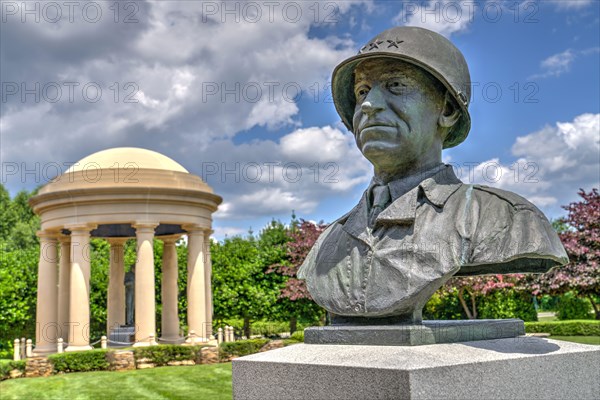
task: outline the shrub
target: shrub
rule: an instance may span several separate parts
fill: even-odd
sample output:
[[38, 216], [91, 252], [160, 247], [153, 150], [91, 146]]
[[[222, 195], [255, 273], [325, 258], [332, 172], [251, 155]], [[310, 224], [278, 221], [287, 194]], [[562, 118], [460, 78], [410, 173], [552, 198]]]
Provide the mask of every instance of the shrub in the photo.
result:
[[290, 339], [300, 342], [304, 342], [304, 331], [295, 331], [290, 337]]
[[221, 357], [225, 358], [243, 356], [256, 353], [270, 340], [267, 339], [251, 339], [247, 340], [241, 340], [233, 342], [225, 342], [220, 345], [219, 352]]
[[540, 311], [555, 311], [557, 308], [559, 297], [557, 296], [546, 295], [548, 294], [541, 296], [538, 301]]
[[533, 298], [530, 294], [523, 292], [519, 292], [512, 290], [506, 291], [497, 291], [486, 296], [481, 299], [478, 307], [479, 313], [479, 318], [484, 319], [518, 318], [527, 321], [537, 321], [537, 313], [533, 302]]
[[559, 298], [557, 306], [557, 310], [556, 317], [560, 320], [571, 320], [591, 318], [590, 312], [591, 310], [591, 306], [588, 299], [577, 297], [573, 292], [568, 292]]
[[289, 332], [289, 322], [258, 321], [251, 324], [251, 330], [252, 334], [264, 336], [268, 337], [272, 337], [277, 336], [283, 332]]
[[107, 370], [109, 365], [106, 359], [107, 350], [97, 349], [98, 350], [93, 350], [77, 352], [70, 352], [57, 354], [53, 354], [48, 357], [52, 364], [55, 372], [77, 372]]
[[168, 364], [169, 362], [174, 361], [195, 360], [199, 358], [200, 349], [204, 346], [163, 345], [158, 346], [140, 347], [133, 349], [135, 359], [138, 360], [142, 358], [146, 358], [148, 359], [157, 366], [163, 366]]
[[11, 371], [16, 369], [22, 372], [25, 372], [26, 364], [26, 360], [20, 360], [17, 361], [0, 362], [0, 380], [4, 380], [9, 378]]
[[445, 291], [436, 291], [424, 307], [423, 314], [424, 319], [435, 320], [447, 320], [462, 319], [466, 318], [463, 310], [458, 298], [456, 291], [449, 293]]
[[600, 336], [600, 321], [590, 320], [572, 320], [570, 321], [559, 321], [537, 322], [525, 322], [526, 333], [547, 333], [556, 336]]

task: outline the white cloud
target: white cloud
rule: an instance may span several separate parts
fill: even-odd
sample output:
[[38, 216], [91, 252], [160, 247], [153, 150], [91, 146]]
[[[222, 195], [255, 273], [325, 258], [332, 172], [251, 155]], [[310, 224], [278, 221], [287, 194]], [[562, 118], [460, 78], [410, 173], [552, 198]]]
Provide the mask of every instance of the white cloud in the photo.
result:
[[463, 2], [451, 0], [431, 0], [424, 4], [420, 4], [416, 2], [410, 2], [402, 3], [402, 9], [400, 13], [394, 17], [393, 22], [397, 24], [422, 27], [436, 32], [444, 36], [449, 37], [453, 34], [466, 31], [473, 19], [475, 12], [473, 7], [477, 4], [473, 2]]
[[595, 0], [549, 0], [549, 3], [553, 3], [559, 10], [577, 9], [581, 9], [587, 6], [593, 2]]
[[540, 66], [541, 72], [531, 76], [527, 79], [535, 79], [551, 77], [557, 77], [570, 71], [574, 62], [578, 57], [596, 54], [600, 51], [600, 48], [596, 47], [586, 49], [577, 51], [570, 49], [564, 51], [550, 56], [540, 62]]
[[[323, 23], [327, 9], [321, 6], [320, 20], [315, 21], [313, 2], [290, 2], [289, 15], [298, 4], [303, 9], [297, 21], [284, 16], [282, 2], [278, 4], [271, 21], [267, 5], [263, 6], [261, 20], [255, 23], [246, 21], [253, 15], [243, 13], [239, 22], [221, 10], [214, 15], [207, 11], [206, 4], [224, 7], [226, 2], [154, 1], [139, 2], [138, 23], [126, 24], [112, 22], [113, 11], [101, 4], [105, 18], [98, 25], [77, 20], [73, 23], [53, 24], [23, 24], [10, 21], [2, 26], [2, 81], [26, 82], [32, 87], [31, 77], [40, 82], [78, 82], [73, 102], [68, 101], [68, 88], [62, 85], [63, 95], [59, 102], [34, 101], [20, 102], [20, 95], [11, 96], [3, 106], [2, 125], [2, 153], [12, 161], [31, 163], [68, 160], [75, 161], [100, 149], [119, 146], [137, 146], [151, 148], [177, 159], [186, 159], [191, 152], [205, 151], [208, 144], [216, 140], [232, 138], [241, 132], [261, 126], [268, 129], [295, 128], [300, 125], [299, 108], [293, 98], [298, 87], [308, 95], [310, 87], [317, 83], [323, 88], [337, 62], [355, 53], [353, 40], [314, 36], [310, 28]], [[98, 102], [88, 102], [82, 96], [82, 88], [87, 82], [101, 86], [102, 96]], [[361, 2], [339, 3], [336, 18], [344, 18], [344, 13]], [[259, 98], [248, 98], [256, 85], [261, 89]], [[16, 184], [22, 187], [25, 182], [8, 182], [9, 187]]]
[[276, 215], [289, 215], [293, 209], [302, 214], [313, 213], [324, 200], [350, 193], [359, 185], [365, 186], [372, 174], [372, 167], [358, 151], [351, 133], [343, 133], [339, 129], [328, 126], [298, 129], [282, 137], [278, 142], [263, 140], [236, 145], [227, 140], [213, 143], [207, 151], [194, 154], [195, 159], [202, 159], [202, 165], [184, 164], [192, 172], [199, 174], [225, 199], [215, 216], [215, 221], [246, 218], [250, 215], [268, 217]]
[[532, 78], [536, 78], [557, 77], [569, 71], [573, 62], [575, 59], [575, 55], [571, 49], [568, 49], [560, 53], [555, 54], [541, 61], [540, 66], [543, 71], [539, 74], [533, 75]]
[[213, 232], [212, 237], [220, 238], [227, 237], [231, 237], [241, 235], [245, 235], [248, 231], [241, 228], [225, 226], [221, 227], [222, 226], [216, 226], [214, 229], [214, 234]]
[[539, 207], [553, 214], [557, 214], [559, 207], [573, 201], [579, 188], [589, 189], [600, 186], [600, 114], [585, 113], [578, 116], [571, 122], [558, 122], [553, 126], [547, 126], [540, 130], [517, 138], [512, 148], [512, 153], [519, 158], [512, 164], [504, 164], [497, 158], [482, 162], [474, 168], [474, 182], [509, 190], [523, 195]]

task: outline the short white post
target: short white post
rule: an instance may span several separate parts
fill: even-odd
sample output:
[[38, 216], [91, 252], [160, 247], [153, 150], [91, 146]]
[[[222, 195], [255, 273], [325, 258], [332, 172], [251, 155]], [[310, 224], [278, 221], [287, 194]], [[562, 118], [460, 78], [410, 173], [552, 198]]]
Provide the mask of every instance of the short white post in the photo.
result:
[[101, 335], [101, 349], [106, 349], [107, 347], [107, 337], [103, 335], [102, 337]]
[[193, 343], [195, 342], [195, 336], [196, 338], [195, 330], [190, 330], [188, 336], [190, 342]]
[[157, 343], [155, 339], [155, 335], [153, 333], [149, 335], [149, 344], [152, 345], [157, 345]]
[[32, 341], [31, 339], [27, 339], [26, 344], [26, 357], [32, 357], [32, 351], [33, 347], [32, 345]]
[[14, 341], [14, 351], [13, 360], [16, 361], [20, 360], [21, 358], [20, 342], [18, 338], [17, 337]]
[[26, 358], [26, 340], [23, 336], [20, 340], [20, 345], [21, 357], [19, 358], [24, 359]]
[[64, 351], [64, 347], [63, 340], [62, 338], [58, 338], [57, 341], [57, 352], [59, 353], [63, 353]]
[[223, 341], [223, 330], [222, 328], [218, 328], [218, 332], [217, 337], [218, 344], [221, 344]]

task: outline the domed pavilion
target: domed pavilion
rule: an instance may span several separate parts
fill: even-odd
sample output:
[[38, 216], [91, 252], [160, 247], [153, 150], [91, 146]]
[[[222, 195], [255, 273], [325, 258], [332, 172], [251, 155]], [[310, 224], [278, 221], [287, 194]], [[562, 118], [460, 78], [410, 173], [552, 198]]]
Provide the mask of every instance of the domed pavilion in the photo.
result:
[[163, 246], [161, 295], [162, 299], [161, 332], [160, 343], [182, 343], [178, 313], [178, 266], [176, 241], [186, 234], [188, 247], [187, 284], [187, 321], [189, 332], [194, 331], [193, 341], [207, 341], [211, 334], [212, 319], [211, 270], [209, 249], [212, 215], [222, 200], [200, 177], [191, 174], [177, 162], [157, 152], [139, 148], [114, 148], [92, 154], [76, 163], [64, 173], [42, 187], [29, 202], [41, 220], [36, 324], [36, 354], [56, 353], [59, 337], [67, 344], [66, 351], [90, 349], [90, 238], [104, 238], [110, 243], [110, 261], [107, 300], [107, 334], [126, 324], [124, 245], [129, 238], [137, 241], [137, 257], [133, 279], [133, 293], [135, 346], [155, 345], [156, 325], [155, 282], [153, 240], [159, 238]]

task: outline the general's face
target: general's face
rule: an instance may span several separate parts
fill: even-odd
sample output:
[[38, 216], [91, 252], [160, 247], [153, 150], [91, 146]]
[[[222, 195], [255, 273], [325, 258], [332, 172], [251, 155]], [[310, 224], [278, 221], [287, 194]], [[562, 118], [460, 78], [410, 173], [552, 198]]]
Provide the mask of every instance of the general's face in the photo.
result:
[[444, 106], [444, 89], [431, 75], [417, 67], [401, 61], [389, 59], [377, 59], [362, 62], [355, 70], [355, 91], [356, 105], [353, 119], [354, 133], [358, 147], [367, 159], [377, 168], [408, 168], [422, 166], [431, 157], [440, 159], [443, 140], [438, 128], [438, 120]]

